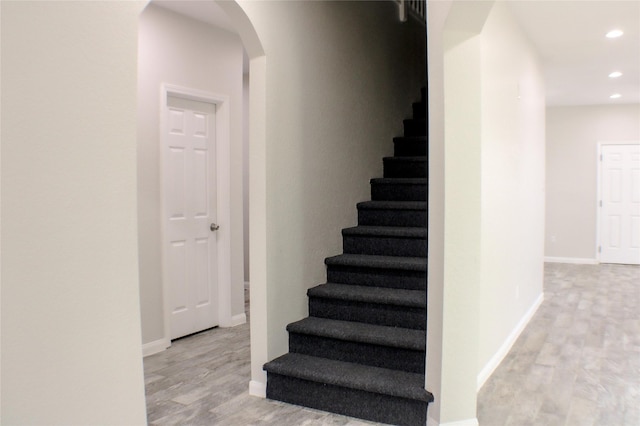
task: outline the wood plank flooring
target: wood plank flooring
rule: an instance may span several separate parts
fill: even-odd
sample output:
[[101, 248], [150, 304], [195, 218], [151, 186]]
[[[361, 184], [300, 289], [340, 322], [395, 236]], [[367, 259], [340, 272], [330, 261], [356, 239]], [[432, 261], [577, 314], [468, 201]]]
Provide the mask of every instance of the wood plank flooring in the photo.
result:
[[[588, 426], [640, 426], [640, 267], [619, 265], [586, 265], [546, 264], [545, 269], [545, 301], [502, 363], [478, 394], [478, 419], [481, 426]], [[249, 325], [245, 324], [231, 329], [214, 329], [176, 341], [168, 350], [144, 359], [148, 419], [149, 425], [222, 425], [233, 426], [256, 425], [338, 425], [361, 426], [375, 423], [249, 396], [248, 385], [250, 378]]]
[[[375, 424], [361, 420], [251, 396], [247, 394], [250, 378], [250, 364], [249, 323], [232, 328], [216, 328], [175, 341], [167, 351], [144, 358], [144, 363], [148, 425], [208, 426], [213, 425], [238, 426], [250, 425], [362, 426]], [[246, 289], [245, 310], [249, 316], [249, 293]]]
[[482, 426], [530, 425], [567, 426], [640, 426], [640, 267], [620, 265], [588, 265], [546, 264], [545, 269], [545, 300], [509, 353], [478, 394], [478, 420]]

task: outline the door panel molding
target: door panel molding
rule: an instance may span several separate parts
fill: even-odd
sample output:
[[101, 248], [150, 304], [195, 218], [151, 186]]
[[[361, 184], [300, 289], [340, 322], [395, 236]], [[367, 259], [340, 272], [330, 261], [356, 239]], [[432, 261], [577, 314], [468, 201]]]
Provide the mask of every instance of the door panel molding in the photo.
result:
[[164, 317], [164, 341], [171, 341], [171, 325], [170, 285], [167, 254], [164, 245], [167, 229], [164, 221], [166, 205], [166, 185], [164, 173], [165, 164], [168, 160], [164, 147], [167, 142], [168, 135], [165, 131], [169, 114], [168, 99], [170, 97], [212, 104], [216, 106], [215, 121], [215, 171], [217, 186], [216, 194], [217, 214], [217, 223], [221, 226], [217, 233], [217, 267], [218, 290], [215, 296], [218, 304], [218, 322], [221, 327], [232, 326], [238, 320], [231, 317], [231, 243], [230, 222], [231, 214], [230, 149], [230, 140], [229, 131], [230, 127], [229, 96], [202, 91], [170, 84], [162, 84], [160, 92], [160, 123], [161, 129], [160, 136], [161, 151], [160, 159], [161, 165], [160, 184], [161, 212], [163, 219], [161, 229], [161, 239], [163, 246], [161, 251], [162, 261], [162, 285]]

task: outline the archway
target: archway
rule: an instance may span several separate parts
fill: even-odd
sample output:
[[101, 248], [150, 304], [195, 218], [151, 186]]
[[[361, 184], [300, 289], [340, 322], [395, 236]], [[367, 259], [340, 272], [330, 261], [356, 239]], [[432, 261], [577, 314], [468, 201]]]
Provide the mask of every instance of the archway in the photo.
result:
[[[265, 199], [265, 157], [264, 153], [265, 127], [265, 82], [266, 62], [262, 45], [252, 24], [241, 6], [234, 1], [214, 2], [227, 14], [241, 40], [248, 55], [250, 63], [250, 146], [249, 163], [251, 181], [250, 185], [251, 249], [252, 302], [251, 306], [252, 314], [252, 384], [252, 394], [260, 395], [264, 393], [265, 381], [262, 377], [261, 365], [266, 361], [266, 331], [261, 329], [266, 322], [266, 281], [265, 272], [266, 268]], [[142, 346], [147, 354], [161, 351], [170, 345], [166, 315], [164, 315], [164, 325], [156, 325], [155, 336], [151, 338], [146, 338], [147, 343]], [[156, 309], [152, 322], [159, 323], [158, 306], [142, 307], [143, 338], [144, 340], [145, 310]], [[238, 322], [233, 320], [236, 316], [229, 312], [220, 312], [228, 319], [220, 325], [231, 326]], [[155, 229], [159, 226], [152, 226], [147, 223], [148, 215], [139, 213], [139, 223], [141, 230], [144, 226]], [[231, 296], [228, 291], [221, 293], [221, 297], [236, 300], [241, 291]], [[139, 206], [147, 202], [144, 193], [139, 189]], [[145, 293], [144, 282], [152, 281], [148, 277], [141, 281], [141, 295]], [[144, 273], [145, 259], [141, 255], [141, 277]], [[155, 305], [163, 304], [159, 299], [157, 291]], [[235, 255], [241, 254], [236, 243]], [[147, 157], [138, 161], [148, 161]], [[159, 252], [153, 255], [159, 258]], [[158, 333], [163, 337], [158, 340]], [[150, 347], [151, 352], [146, 350]]]
[[224, 1], [216, 0], [216, 2], [225, 12], [234, 25], [242, 40], [250, 60], [250, 101], [249, 114], [250, 118], [249, 157], [250, 179], [250, 242], [251, 310], [251, 373], [250, 394], [264, 397], [266, 393], [266, 376], [261, 367], [268, 360], [267, 349], [267, 334], [266, 257], [267, 253], [266, 240], [266, 58], [263, 46], [253, 25], [241, 6], [235, 1]]

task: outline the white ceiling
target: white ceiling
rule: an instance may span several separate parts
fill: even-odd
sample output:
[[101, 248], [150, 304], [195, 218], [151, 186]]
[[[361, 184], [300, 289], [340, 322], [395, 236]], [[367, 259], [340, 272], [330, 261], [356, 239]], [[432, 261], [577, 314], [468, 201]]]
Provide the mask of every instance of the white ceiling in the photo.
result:
[[[640, 103], [640, 0], [508, 0], [512, 13], [540, 54], [545, 76], [547, 105], [582, 105]], [[235, 29], [223, 11], [214, 1], [208, 0], [181, 1], [153, 0], [154, 4], [235, 33]], [[617, 39], [606, 39], [605, 34], [614, 27], [623, 30], [625, 34]], [[624, 75], [616, 79], [609, 79], [608, 73], [618, 70]], [[615, 92], [623, 96], [615, 100], [608, 97]]]
[[235, 28], [228, 18], [226, 14], [218, 5], [215, 1], [211, 0], [152, 0], [152, 3], [156, 5], [194, 19], [228, 31], [236, 33]]
[[[640, 103], [640, 0], [619, 1], [607, 0], [596, 1], [584, 0], [527, 1], [511, 0], [509, 4], [514, 15], [527, 35], [539, 52], [544, 70], [548, 105], [579, 105]], [[615, 28], [623, 30], [625, 35], [616, 39], [607, 39], [604, 34]], [[619, 71], [624, 74], [615, 80], [607, 77], [613, 71]], [[620, 93], [623, 97], [613, 100], [608, 97], [614, 93]]]

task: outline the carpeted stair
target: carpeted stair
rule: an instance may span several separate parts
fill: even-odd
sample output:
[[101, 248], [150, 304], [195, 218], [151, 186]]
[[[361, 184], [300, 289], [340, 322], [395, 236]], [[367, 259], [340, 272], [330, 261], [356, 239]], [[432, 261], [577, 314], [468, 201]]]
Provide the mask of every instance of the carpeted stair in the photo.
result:
[[343, 254], [326, 259], [327, 283], [308, 289], [309, 317], [288, 325], [290, 352], [266, 364], [268, 398], [374, 421], [399, 425], [426, 425], [427, 404], [434, 399], [424, 388], [426, 329], [427, 209], [427, 151], [426, 90], [422, 89], [421, 101], [413, 104], [413, 118], [404, 120], [404, 136], [394, 138], [394, 157], [383, 158], [384, 178], [371, 179], [371, 201], [358, 203], [358, 226], [343, 230]]

